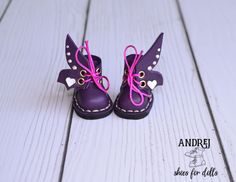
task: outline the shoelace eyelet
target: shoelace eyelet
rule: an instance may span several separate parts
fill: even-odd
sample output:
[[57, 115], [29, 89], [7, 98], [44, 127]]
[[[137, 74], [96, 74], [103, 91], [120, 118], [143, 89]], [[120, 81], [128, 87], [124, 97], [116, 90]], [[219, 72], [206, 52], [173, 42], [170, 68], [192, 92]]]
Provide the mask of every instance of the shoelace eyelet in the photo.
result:
[[[77, 83], [80, 85], [82, 85], [88, 82], [94, 82], [99, 89], [104, 92], [107, 93], [107, 89], [108, 90], [110, 85], [109, 82], [108, 78], [105, 76], [103, 76], [96, 72], [94, 63], [93, 58], [90, 52], [88, 44], [88, 41], [85, 41], [85, 46], [81, 46], [76, 50], [75, 57], [76, 61], [79, 65], [81, 67], [85, 70], [87, 74], [83, 74], [83, 72], [81, 77], [85, 76], [86, 77], [90, 77], [87, 79], [81, 78], [77, 80]], [[83, 48], [87, 53], [88, 61], [88, 67], [84, 65], [79, 61], [78, 56], [78, 55]], [[101, 83], [100, 85], [99, 80], [102, 80], [105, 79], [107, 83], [107, 87], [105, 88]]]
[[79, 85], [83, 85], [84, 83], [84, 79], [83, 78], [79, 78], [77, 82], [78, 82]]
[[[143, 51], [142, 51], [138, 54], [137, 50], [133, 45], [129, 45], [125, 48], [124, 52], [124, 56], [125, 64], [127, 68], [128, 72], [127, 79], [128, 84], [130, 88], [129, 89], [129, 96], [131, 101], [133, 105], [137, 106], [141, 106], [144, 102], [144, 97], [151, 97], [151, 95], [145, 92], [141, 91], [140, 87], [141, 88], [147, 87], [146, 86], [146, 81], [143, 80], [139, 81], [134, 78], [141, 76], [142, 77], [144, 77], [145, 74], [141, 72], [141, 74], [138, 74], [134, 73], [136, 65], [137, 65], [142, 55]], [[128, 60], [127, 59], [127, 55], [126, 53], [128, 48], [133, 48], [135, 52], [135, 55], [134, 55], [132, 64], [130, 65]], [[140, 102], [135, 102], [135, 100], [133, 98], [133, 92], [134, 92], [140, 96]]]
[[81, 70], [80, 72], [80, 76], [83, 77], [87, 76], [85, 74], [87, 73], [86, 70]]
[[145, 86], [146, 88], [146, 81], [142, 80], [141, 82], [140, 80], [140, 87], [144, 88]]
[[100, 68], [98, 68], [97, 67], [96, 72], [100, 74], [101, 72]]
[[143, 71], [139, 71], [139, 78], [144, 78], [145, 74], [145, 72]]

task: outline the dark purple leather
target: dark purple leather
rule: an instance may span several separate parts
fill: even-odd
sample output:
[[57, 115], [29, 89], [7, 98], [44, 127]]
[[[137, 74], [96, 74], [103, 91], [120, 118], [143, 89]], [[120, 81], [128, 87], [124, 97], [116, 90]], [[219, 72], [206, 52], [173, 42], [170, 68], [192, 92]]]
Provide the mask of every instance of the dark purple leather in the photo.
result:
[[[141, 91], [152, 95], [151, 99], [148, 97], [144, 97], [144, 101], [142, 105], [141, 106], [137, 106], [133, 105], [130, 99], [130, 89], [128, 84], [127, 84], [125, 71], [124, 71], [123, 80], [118, 97], [117, 97], [115, 105], [117, 106], [124, 111], [127, 112], [132, 111], [130, 112], [139, 111], [144, 111], [145, 107], [147, 109], [148, 105], [153, 101], [153, 98], [152, 91], [156, 86], [164, 84], [163, 83], [163, 78], [161, 74], [157, 71], [153, 71], [152, 69], [156, 66], [158, 62], [160, 57], [163, 38], [163, 33], [161, 33], [149, 50], [148, 50], [146, 54], [141, 57], [138, 63], [135, 68], [134, 73], [138, 74], [140, 71], [144, 71], [145, 75], [144, 78], [139, 78], [138, 76], [136, 80], [140, 81], [144, 80], [146, 83], [146, 87], [144, 88], [140, 87], [137, 83], [134, 83]], [[135, 92], [133, 92], [133, 97], [132, 97], [134, 101], [139, 103], [140, 99], [140, 96]], [[131, 65], [134, 59], [134, 55], [130, 55], [126, 57], [130, 65]], [[126, 66], [125, 64], [124, 70], [127, 70]]]
[[109, 105], [109, 101], [108, 94], [105, 94], [104, 92], [97, 88], [95, 84], [93, 83], [90, 84], [89, 83], [86, 89], [79, 89], [77, 93], [76, 91], [76, 97], [79, 103], [79, 104], [83, 109], [88, 110], [99, 110], [105, 108]]
[[[110, 98], [108, 94], [99, 89], [96, 84], [92, 81], [85, 83], [82, 85], [79, 84], [79, 79], [83, 78], [84, 80], [88, 79], [88, 77], [84, 77], [79, 73], [82, 69], [78, 63], [76, 62], [75, 55], [78, 48], [77, 47], [69, 35], [67, 35], [66, 40], [65, 53], [66, 51], [66, 58], [67, 62], [71, 69], [66, 69], [62, 70], [59, 74], [58, 81], [59, 82], [65, 85], [67, 89], [75, 88], [74, 100], [75, 106], [78, 112], [91, 112], [91, 114], [97, 112], [103, 112], [113, 105]], [[99, 68], [100, 76], [102, 73], [102, 69], [101, 60], [99, 57], [92, 55], [92, 57], [96, 70]], [[80, 52], [79, 51], [78, 58], [81, 63], [87, 67], [88, 67], [88, 62], [86, 54], [85, 56]]]

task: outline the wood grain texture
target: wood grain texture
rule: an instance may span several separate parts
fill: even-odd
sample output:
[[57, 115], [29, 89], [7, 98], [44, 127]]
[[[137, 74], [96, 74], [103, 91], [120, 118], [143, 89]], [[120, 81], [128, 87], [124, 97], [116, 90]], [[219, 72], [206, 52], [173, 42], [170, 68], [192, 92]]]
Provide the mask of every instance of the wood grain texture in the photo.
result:
[[236, 144], [235, 140], [236, 136], [236, 126], [235, 122], [236, 114], [235, 110], [236, 106], [236, 98], [235, 94], [236, 86], [236, 74], [235, 70], [236, 64], [235, 57], [236, 59], [236, 46], [235, 42], [236, 38], [236, 26], [235, 22], [236, 18], [236, 1], [229, 0], [225, 1], [216, 0], [204, 1], [203, 0], [195, 1], [181, 0], [180, 3], [187, 29], [197, 62], [209, 100], [213, 113], [223, 144], [234, 178], [236, 180]]
[[7, 7], [7, 3], [8, 4], [10, 0], [1, 0], [0, 3], [0, 18], [4, 12], [6, 7]]
[[64, 50], [66, 33], [70, 32], [77, 42], [82, 40], [87, 1], [85, 0], [76, 1], [72, 0], [54, 0], [50, 1], [46, 0], [17, 0], [12, 2], [1, 23], [0, 28], [0, 41], [1, 43], [0, 56], [1, 63], [0, 68], [0, 137], [0, 181], [9, 182], [33, 182], [37, 181], [48, 182], [58, 181], [61, 165], [70, 111], [71, 100], [72, 92], [66, 92], [64, 86], [57, 83], [57, 78], [59, 71], [67, 66], [64, 54]]
[[[110, 77], [111, 88], [109, 92], [111, 96], [114, 100], [119, 91], [122, 75], [124, 62], [122, 57], [124, 47], [130, 43], [135, 45], [139, 49], [146, 51], [151, 45], [160, 32], [165, 32], [162, 55], [157, 69], [164, 74], [164, 86], [154, 91], [154, 95], [155, 99], [154, 106], [149, 116], [144, 119], [136, 121], [121, 119], [112, 113], [110, 116], [103, 119], [90, 121], [81, 119], [74, 113], [63, 179], [64, 182], [74, 181], [93, 182], [108, 182], [179, 181], [190, 181], [189, 177], [174, 177], [174, 172], [179, 166], [184, 170], [191, 170], [188, 166], [190, 159], [183, 155], [192, 148], [178, 148], [178, 143], [181, 138], [211, 138], [211, 149], [204, 152], [207, 167], [215, 167], [219, 175], [213, 178], [200, 176], [195, 177], [193, 181], [229, 181], [220, 151], [219, 146], [198, 78], [192, 57], [182, 24], [177, 9], [176, 1], [170, 0], [163, 1], [159, 0], [138, 1], [130, 0], [111, 1], [107, 0], [92, 0], [89, 15], [88, 28], [86, 34], [90, 44], [91, 52], [102, 57], [103, 61], [103, 74]], [[200, 167], [199, 171], [205, 167]]]

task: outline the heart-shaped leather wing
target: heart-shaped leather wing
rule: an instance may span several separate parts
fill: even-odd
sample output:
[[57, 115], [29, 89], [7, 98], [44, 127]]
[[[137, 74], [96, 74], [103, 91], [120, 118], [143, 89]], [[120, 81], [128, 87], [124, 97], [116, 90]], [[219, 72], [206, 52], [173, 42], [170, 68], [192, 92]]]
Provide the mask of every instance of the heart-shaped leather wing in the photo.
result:
[[[67, 34], [65, 45], [65, 50], [66, 58], [68, 65], [72, 68], [70, 69], [76, 70], [79, 66], [77, 62], [76, 63], [75, 55], [78, 48], [74, 42], [71, 38], [69, 34]], [[83, 65], [87, 66], [88, 62], [87, 63], [87, 59], [81, 52], [80, 50], [77, 56], [78, 56], [78, 58]]]
[[[76, 63], [75, 55], [78, 48], [74, 42], [71, 38], [69, 34], [67, 34], [65, 45], [65, 50], [66, 58], [67, 62], [71, 69], [67, 69], [61, 70], [61, 72], [59, 74], [58, 79], [57, 81], [65, 85], [67, 89], [82, 87], [82, 86], [78, 84], [78, 79], [80, 76], [80, 72], [81, 68], [77, 62]], [[87, 65], [87, 57], [85, 56], [79, 51], [77, 57], [78, 55], [78, 58], [82, 64]]]
[[[89, 83], [79, 84], [79, 79], [87, 79], [87, 77], [82, 76], [80, 72], [81, 72], [82, 68], [77, 62], [75, 58], [78, 48], [74, 42], [71, 38], [69, 34], [68, 34], [66, 38], [65, 46], [65, 50], [66, 58], [67, 62], [71, 69], [65, 69], [60, 72], [57, 81], [65, 85], [67, 89], [76, 88], [85, 88], [88, 84]], [[86, 67], [88, 67], [88, 56], [81, 53], [81, 51], [79, 51], [77, 55], [80, 62], [81, 63]], [[94, 55], [91, 55], [94, 62], [94, 63], [96, 70], [100, 69], [100, 75], [102, 71], [101, 68], [101, 59], [98, 57]]]
[[63, 70], [61, 70], [59, 74], [57, 82], [58, 81], [60, 83], [64, 84], [68, 90], [72, 88], [76, 88], [79, 87], [77, 80], [78, 82], [78, 76], [79, 78], [80, 74], [77, 70], [65, 69]]
[[151, 90], [155, 88], [158, 85], [162, 85], [163, 83], [163, 79], [162, 75], [158, 71], [154, 71], [153, 69], [157, 64], [159, 60], [161, 52], [162, 45], [163, 39], [163, 33], [161, 33], [156, 40], [149, 50], [148, 50], [146, 54], [142, 56], [136, 67], [136, 71], [137, 73], [141, 71], [145, 72], [145, 75], [143, 79], [144, 80], [146, 81], [148, 86]]

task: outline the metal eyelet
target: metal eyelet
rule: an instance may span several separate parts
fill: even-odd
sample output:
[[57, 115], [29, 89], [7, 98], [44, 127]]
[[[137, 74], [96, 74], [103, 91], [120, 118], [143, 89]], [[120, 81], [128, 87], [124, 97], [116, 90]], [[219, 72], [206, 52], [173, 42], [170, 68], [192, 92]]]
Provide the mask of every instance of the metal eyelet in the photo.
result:
[[146, 88], [146, 81], [142, 80], [141, 82], [140, 80], [140, 87], [144, 88], [145, 86]]
[[84, 79], [83, 78], [79, 78], [77, 82], [78, 82], [79, 85], [84, 85]]
[[80, 76], [83, 77], [87, 76], [85, 74], [87, 73], [86, 70], [81, 70], [80, 72]]
[[144, 78], [145, 74], [145, 72], [143, 71], [139, 71], [139, 78]]
[[100, 68], [98, 68], [97, 67], [96, 72], [100, 74], [101, 72]]

